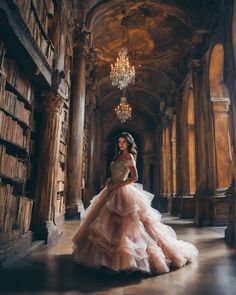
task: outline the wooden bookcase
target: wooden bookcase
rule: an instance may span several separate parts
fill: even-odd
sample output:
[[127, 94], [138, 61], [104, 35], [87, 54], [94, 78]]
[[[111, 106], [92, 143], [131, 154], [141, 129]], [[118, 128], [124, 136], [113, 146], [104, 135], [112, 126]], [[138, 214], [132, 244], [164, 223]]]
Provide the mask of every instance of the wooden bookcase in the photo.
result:
[[19, 10], [24, 21], [28, 27], [32, 35], [38, 46], [41, 50], [43, 54], [46, 58], [50, 66], [52, 67], [54, 56], [54, 48], [49, 36], [50, 35], [50, 31], [52, 20], [54, 13], [54, 2], [51, 0], [26, 0], [28, 1], [22, 0], [12, 0], [17, 6]]
[[31, 148], [31, 135], [32, 131], [31, 124], [35, 98], [34, 95], [34, 86], [13, 58], [9, 54], [2, 41], [0, 41], [0, 243], [4, 243], [18, 238], [23, 234], [29, 231], [30, 227], [33, 205], [33, 199], [25, 196], [25, 188], [27, 180], [30, 176], [29, 172]]
[[[6, 252], [13, 253], [13, 251], [8, 251], [12, 244], [19, 244], [21, 240], [31, 241], [32, 237], [41, 239], [41, 235], [37, 235], [37, 231], [42, 230], [37, 228], [38, 208], [40, 197], [36, 192], [38, 181], [37, 176], [38, 168], [39, 152], [42, 147], [42, 121], [44, 117], [42, 92], [52, 90], [53, 72], [56, 66], [54, 62], [54, 46], [59, 46], [58, 42], [59, 18], [57, 12], [59, 2], [52, 0], [11, 0], [0, 2], [0, 8], [4, 15], [2, 21], [7, 29], [0, 32], [0, 211], [0, 249], [4, 248]], [[56, 202], [52, 205], [55, 210], [54, 221], [59, 228], [64, 219], [65, 207], [66, 175], [66, 157], [69, 102], [65, 100], [61, 117], [62, 123], [58, 161]], [[69, 45], [65, 58], [65, 73], [68, 92], [70, 88], [70, 73], [73, 49], [73, 38], [69, 39], [65, 39]], [[0, 250], [0, 264], [3, 259]]]
[[62, 123], [60, 139], [59, 154], [58, 165], [57, 186], [57, 199], [56, 212], [56, 216], [60, 217], [63, 213], [64, 216], [65, 208], [65, 201], [66, 195], [65, 197], [66, 185], [66, 157], [68, 138], [67, 139], [68, 121], [69, 103], [67, 100], [64, 104], [62, 111]]

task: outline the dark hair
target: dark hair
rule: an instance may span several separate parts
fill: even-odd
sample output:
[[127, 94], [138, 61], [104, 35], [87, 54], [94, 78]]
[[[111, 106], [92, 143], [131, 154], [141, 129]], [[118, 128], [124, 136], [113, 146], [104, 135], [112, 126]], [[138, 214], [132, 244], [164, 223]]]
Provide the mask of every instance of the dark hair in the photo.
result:
[[127, 141], [128, 147], [128, 152], [132, 154], [133, 155], [135, 160], [137, 159], [137, 147], [135, 143], [134, 139], [130, 133], [126, 132], [121, 132], [123, 133], [119, 134], [116, 140], [115, 158], [113, 159], [116, 160], [118, 158], [121, 153], [121, 152], [119, 148], [119, 138], [123, 138]]

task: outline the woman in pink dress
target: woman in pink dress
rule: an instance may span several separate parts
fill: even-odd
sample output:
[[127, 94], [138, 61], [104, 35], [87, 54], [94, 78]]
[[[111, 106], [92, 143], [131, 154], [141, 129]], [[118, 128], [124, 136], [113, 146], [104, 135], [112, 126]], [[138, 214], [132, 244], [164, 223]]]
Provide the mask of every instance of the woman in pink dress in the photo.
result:
[[121, 133], [117, 140], [117, 144], [118, 152], [110, 167], [111, 171], [111, 178], [107, 180], [105, 188], [97, 195], [92, 200], [90, 206], [86, 209], [81, 222], [77, 231], [73, 238], [74, 248], [73, 253], [77, 262], [95, 268], [106, 267], [116, 272], [123, 271], [140, 271], [150, 273], [165, 273], [170, 271], [170, 267], [180, 268], [197, 257], [198, 251], [196, 247], [190, 243], [181, 240], [177, 240], [174, 230], [170, 227], [161, 223], [161, 216], [159, 212], [150, 206], [151, 200], [147, 196], [147, 192], [134, 185], [138, 178], [135, 159], [137, 155], [135, 142], [132, 136], [128, 132]]

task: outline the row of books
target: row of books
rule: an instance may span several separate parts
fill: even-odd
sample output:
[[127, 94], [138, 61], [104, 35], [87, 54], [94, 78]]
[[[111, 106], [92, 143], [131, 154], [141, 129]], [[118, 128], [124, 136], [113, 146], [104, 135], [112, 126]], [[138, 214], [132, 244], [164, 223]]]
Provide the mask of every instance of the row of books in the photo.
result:
[[28, 148], [29, 142], [28, 143], [29, 140], [25, 134], [23, 129], [16, 120], [12, 119], [12, 117], [5, 114], [5, 112], [0, 109], [0, 138], [4, 140], [8, 141], [21, 146], [25, 148]]
[[34, 11], [32, 10], [31, 9], [29, 19], [28, 26], [31, 32], [31, 33], [35, 40], [37, 44], [46, 58], [50, 66], [52, 66], [54, 55], [54, 48], [50, 40], [43, 34], [39, 25], [35, 17]]
[[5, 78], [0, 71], [0, 96], [2, 96], [5, 89], [6, 82]]
[[6, 49], [4, 45], [3, 41], [0, 41], [0, 69], [4, 68], [3, 67], [3, 63], [6, 51]]
[[54, 13], [54, 4], [52, 0], [42, 1], [32, 0], [32, 3], [39, 19], [41, 23], [46, 33], [48, 29], [48, 17], [52, 16]]
[[60, 167], [59, 166], [57, 173], [57, 177], [58, 181], [63, 181], [64, 183], [65, 175], [64, 170]]
[[[34, 1], [14, 0], [18, 7], [24, 20], [28, 27], [37, 44], [47, 59], [51, 67], [54, 56], [54, 49], [48, 37], [48, 28], [49, 24], [48, 17], [54, 14], [54, 4], [52, 0], [43, 1], [45, 0], [38, 1]], [[42, 32], [41, 26], [44, 30]]]
[[61, 153], [59, 153], [59, 162], [65, 164], [65, 155]]
[[0, 173], [3, 175], [13, 179], [16, 179], [24, 181], [26, 177], [27, 169], [25, 162], [24, 162], [16, 157], [15, 157], [6, 153], [6, 148], [4, 145], [0, 145]]
[[88, 131], [87, 127], [84, 128], [83, 141], [83, 151], [86, 153], [88, 149]]
[[57, 180], [57, 192], [63, 192], [64, 190], [64, 181], [63, 180], [59, 180], [58, 182]]
[[64, 143], [60, 142], [59, 150], [61, 154], [62, 153], [64, 156], [66, 153], [66, 145]]
[[29, 199], [25, 197], [21, 197], [20, 199], [19, 206], [20, 224], [21, 232], [24, 233], [28, 231], [30, 227], [31, 219], [33, 204], [33, 200]]
[[13, 116], [19, 119], [29, 125], [30, 121], [30, 119], [31, 111], [25, 108], [25, 106], [24, 102], [20, 101], [17, 96], [13, 93], [9, 91], [3, 89], [2, 94], [0, 97], [0, 108], [4, 109], [5, 110]]
[[64, 213], [65, 211], [65, 204], [63, 194], [62, 196], [59, 192], [57, 195], [57, 199], [55, 201], [55, 212], [57, 216]]
[[53, 15], [54, 13], [54, 4], [52, 0], [43, 0], [39, 1], [35, 0], [30, 1], [30, 0], [27, 1], [23, 0], [13, 0], [14, 2], [18, 7], [24, 20], [28, 21], [30, 10], [32, 10], [32, 8], [34, 8], [41, 23], [41, 24], [46, 32], [47, 32], [48, 26], [48, 22], [47, 17]]
[[67, 138], [67, 127], [62, 123], [61, 129], [61, 133], [60, 136], [62, 141], [65, 142], [66, 142]]
[[14, 226], [17, 222], [18, 216], [18, 200], [13, 194], [13, 187], [10, 185], [6, 185], [0, 184], [0, 241], [3, 242], [17, 238], [19, 233], [18, 232], [13, 230]]
[[6, 74], [6, 78], [9, 83], [31, 104], [34, 98], [34, 89], [33, 85], [20, 69], [14, 60], [10, 58], [5, 58], [4, 61], [3, 65], [5, 74]]
[[11, 240], [16, 239], [23, 233], [27, 232], [30, 227], [31, 219], [33, 204], [33, 200], [29, 199], [25, 197], [16, 197], [13, 193], [13, 187], [10, 185], [0, 184], [0, 242], [5, 242]]

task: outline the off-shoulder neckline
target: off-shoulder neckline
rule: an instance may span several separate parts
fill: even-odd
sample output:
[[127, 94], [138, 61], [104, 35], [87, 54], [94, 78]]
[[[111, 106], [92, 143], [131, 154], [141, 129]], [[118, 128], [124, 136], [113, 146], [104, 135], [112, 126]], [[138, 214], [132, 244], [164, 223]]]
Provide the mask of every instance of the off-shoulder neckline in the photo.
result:
[[131, 156], [131, 159], [128, 158], [127, 160], [127, 158], [123, 160], [121, 159], [117, 159], [112, 161], [111, 163], [113, 163], [122, 162], [125, 166], [125, 164], [127, 161], [131, 161], [132, 160], [132, 156], [134, 156], [130, 153], [126, 154]]

